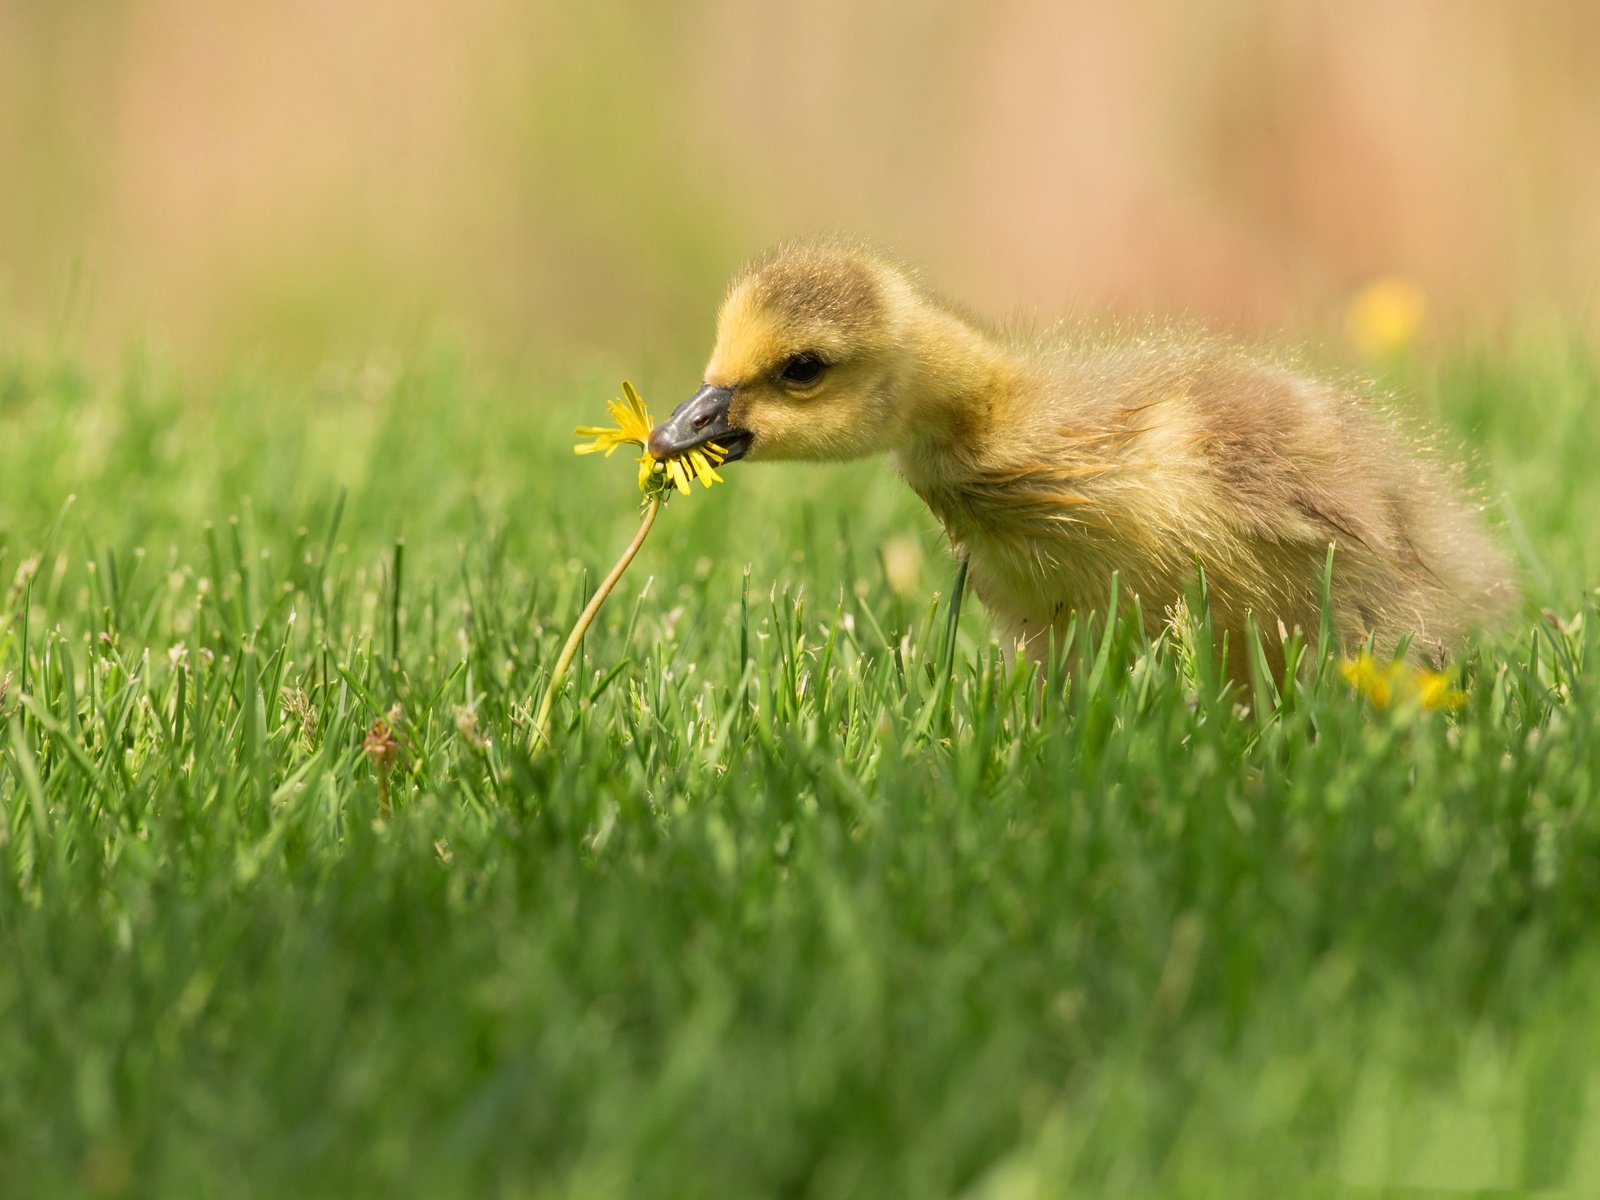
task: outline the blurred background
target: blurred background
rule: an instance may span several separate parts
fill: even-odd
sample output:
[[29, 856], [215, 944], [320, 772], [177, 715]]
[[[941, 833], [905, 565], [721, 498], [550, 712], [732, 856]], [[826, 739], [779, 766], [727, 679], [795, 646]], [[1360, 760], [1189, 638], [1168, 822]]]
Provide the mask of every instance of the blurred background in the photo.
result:
[[1543, 313], [1596, 328], [1600, 246], [1600, 6], [1589, 0], [1485, 3], [1433, 0], [1291, 4], [1254, 0], [781, 2], [588, 3], [281, 0], [268, 6], [177, 0], [0, 0], [0, 332], [104, 355], [151, 338], [197, 368], [249, 353], [307, 361], [449, 333], [504, 361], [616, 361], [643, 375], [699, 359], [726, 273], [769, 241], [812, 231], [856, 230], [890, 245], [976, 309], [1004, 318], [1153, 309], [1246, 329], [1370, 342], [1488, 328]]

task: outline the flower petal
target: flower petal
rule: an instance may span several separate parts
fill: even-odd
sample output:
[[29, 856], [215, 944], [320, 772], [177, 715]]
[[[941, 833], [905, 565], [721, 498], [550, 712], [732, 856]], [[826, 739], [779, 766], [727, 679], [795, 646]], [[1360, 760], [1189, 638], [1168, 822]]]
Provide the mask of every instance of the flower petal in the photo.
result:
[[688, 495], [690, 491], [688, 474], [680, 458], [676, 457], [667, 460], [666, 464], [672, 479], [682, 494]]
[[702, 453], [695, 451], [690, 454], [690, 464], [696, 476], [705, 487], [709, 488], [716, 482], [723, 482], [722, 478], [716, 471], [709, 457]]
[[652, 424], [648, 411], [641, 397], [629, 381], [624, 380], [622, 384], [625, 399], [617, 404], [617, 414], [619, 426], [631, 439], [636, 441], [642, 446], [646, 444]]

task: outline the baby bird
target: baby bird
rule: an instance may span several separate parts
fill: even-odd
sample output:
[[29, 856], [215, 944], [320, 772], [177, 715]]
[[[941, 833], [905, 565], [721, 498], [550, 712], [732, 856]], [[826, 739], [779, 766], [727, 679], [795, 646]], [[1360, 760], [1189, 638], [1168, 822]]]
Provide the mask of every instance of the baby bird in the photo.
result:
[[1246, 621], [1252, 616], [1276, 661], [1278, 628], [1318, 629], [1320, 581], [1332, 546], [1331, 606], [1336, 633], [1348, 650], [1372, 638], [1383, 655], [1407, 643], [1414, 658], [1440, 659], [1472, 629], [1503, 615], [1515, 597], [1506, 562], [1454, 477], [1352, 393], [1219, 340], [1167, 334], [1120, 343], [1068, 338], [1036, 340], [983, 326], [928, 291], [912, 273], [854, 246], [828, 243], [784, 247], [741, 271], [727, 290], [702, 387], [650, 434], [650, 451], [661, 458], [710, 441], [751, 460], [845, 460], [886, 453], [943, 526], [1003, 637], [1039, 658], [1073, 614], [1107, 604], [1115, 572], [1122, 597], [1136, 596], [1152, 637], [1182, 604], [1202, 570], [1215, 632], [1228, 638], [1230, 672], [1246, 677]]

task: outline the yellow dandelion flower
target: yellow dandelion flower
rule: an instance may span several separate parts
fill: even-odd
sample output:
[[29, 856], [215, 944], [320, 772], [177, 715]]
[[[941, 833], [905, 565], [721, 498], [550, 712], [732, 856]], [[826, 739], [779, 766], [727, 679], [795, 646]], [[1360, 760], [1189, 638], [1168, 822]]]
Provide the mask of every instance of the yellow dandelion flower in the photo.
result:
[[627, 380], [622, 385], [624, 397], [611, 400], [608, 410], [615, 427], [581, 426], [575, 429], [576, 436], [593, 440], [573, 448], [578, 455], [601, 453], [608, 458], [622, 445], [634, 445], [644, 452], [638, 458], [638, 487], [647, 494], [664, 493], [674, 487], [685, 495], [689, 494], [691, 480], [698, 479], [705, 488], [724, 481], [716, 469], [726, 459], [727, 450], [714, 443], [708, 443], [662, 460], [655, 459], [646, 449], [653, 423], [643, 399]]
[[1451, 677], [1444, 673], [1418, 670], [1415, 674], [1416, 693], [1421, 706], [1429, 710], [1456, 709], [1466, 704], [1467, 694], [1455, 686]]
[[1364, 651], [1356, 659], [1344, 661], [1341, 665], [1341, 673], [1348, 682], [1377, 708], [1386, 708], [1391, 701], [1394, 681], [1399, 664], [1392, 663], [1382, 668], [1375, 662], [1370, 654]]
[[622, 444], [640, 447], [638, 486], [644, 494], [640, 527], [619, 559], [592, 594], [557, 657], [533, 722], [533, 754], [551, 743], [553, 705], [585, 635], [600, 608], [639, 551], [670, 491], [675, 488], [687, 496], [694, 478], [707, 488], [723, 480], [715, 469], [726, 461], [727, 449], [710, 442], [658, 461], [647, 449], [653, 425], [647, 407], [630, 382], [622, 382], [623, 397], [610, 401], [609, 412], [616, 426], [580, 426], [575, 431], [576, 437], [592, 439], [573, 448], [580, 455], [600, 453], [609, 458]]
[[1421, 288], [1411, 281], [1400, 277], [1390, 276], [1377, 279], [1361, 289], [1350, 302], [1346, 315], [1346, 332], [1351, 343], [1365, 356], [1375, 358], [1395, 352], [1411, 344], [1421, 331], [1427, 315], [1427, 299]]
[[1341, 672], [1345, 679], [1376, 708], [1384, 709], [1399, 701], [1410, 701], [1427, 710], [1455, 709], [1466, 703], [1467, 695], [1455, 686], [1449, 674], [1411, 667], [1403, 661], [1377, 662], [1369, 652], [1363, 651], [1360, 655], [1341, 664]]
[[611, 400], [607, 408], [617, 427], [578, 426], [574, 431], [576, 436], [593, 438], [592, 444], [574, 447], [575, 453], [580, 455], [602, 452], [609, 458], [620, 445], [630, 444], [645, 448], [653, 424], [641, 397], [628, 381], [622, 383], [624, 397]]

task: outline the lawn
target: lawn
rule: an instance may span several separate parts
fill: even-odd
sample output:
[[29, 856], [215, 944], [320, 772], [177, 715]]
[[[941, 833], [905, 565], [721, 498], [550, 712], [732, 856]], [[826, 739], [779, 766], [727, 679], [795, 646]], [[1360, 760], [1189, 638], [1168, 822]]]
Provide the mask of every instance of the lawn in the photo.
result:
[[[243, 365], [220, 385], [187, 384], [150, 354], [105, 371], [18, 352], [0, 356], [0, 1194], [19, 1197], [1322, 1196], [1600, 1189], [1600, 363], [1583, 342], [1549, 334], [1391, 363], [1387, 380], [1470, 461], [1524, 573], [1525, 609], [1463, 659], [1459, 711], [1376, 710], [1351, 693], [1311, 629], [1296, 679], [1233, 692], [1192, 630], [1151, 643], [1084, 613], [1071, 656], [1040, 681], [1003, 660], [974, 604], [951, 623], [952, 563], [930, 519], [881, 462], [838, 468], [730, 466], [727, 486], [674, 501], [588, 639], [547, 754], [530, 756], [531, 714], [570, 622], [637, 522], [632, 464], [573, 458], [570, 426], [601, 417], [614, 374], [515, 379], [443, 349], [286, 378]], [[392, 737], [392, 767], [367, 752], [380, 718]], [[642, 379], [659, 412], [681, 383]]]

